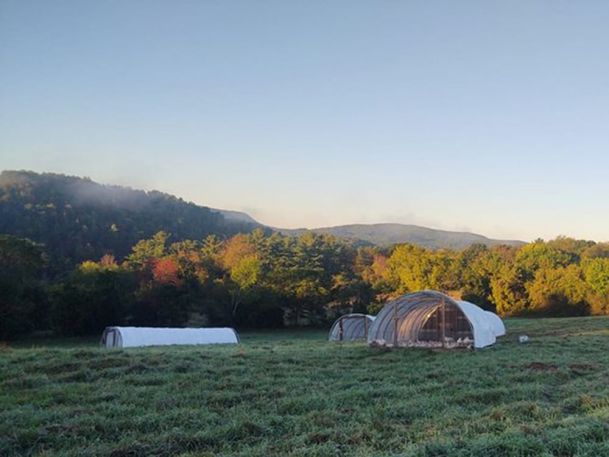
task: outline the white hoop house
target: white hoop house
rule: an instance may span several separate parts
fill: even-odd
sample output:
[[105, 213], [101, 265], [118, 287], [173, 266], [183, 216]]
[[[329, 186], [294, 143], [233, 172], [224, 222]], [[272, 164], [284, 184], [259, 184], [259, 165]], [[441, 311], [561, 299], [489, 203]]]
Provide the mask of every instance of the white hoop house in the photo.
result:
[[237, 344], [239, 341], [239, 337], [236, 331], [231, 328], [165, 328], [143, 327], [107, 327], [103, 333], [101, 341], [102, 346], [109, 348], [120, 348], [150, 346], [177, 345], [196, 345], [219, 344]]
[[329, 333], [329, 341], [347, 341], [366, 340], [367, 338], [369, 329], [374, 321], [375, 317], [370, 315], [354, 313], [352, 314], [347, 314], [340, 317], [334, 322]]
[[443, 347], [447, 348], [464, 347], [473, 347], [480, 348], [494, 344], [500, 328], [494, 317], [500, 320], [499, 316], [491, 317], [488, 313], [472, 303], [455, 300], [444, 294], [434, 291], [423, 291], [402, 296], [387, 303], [378, 314], [368, 333], [368, 343], [377, 345], [401, 347]]

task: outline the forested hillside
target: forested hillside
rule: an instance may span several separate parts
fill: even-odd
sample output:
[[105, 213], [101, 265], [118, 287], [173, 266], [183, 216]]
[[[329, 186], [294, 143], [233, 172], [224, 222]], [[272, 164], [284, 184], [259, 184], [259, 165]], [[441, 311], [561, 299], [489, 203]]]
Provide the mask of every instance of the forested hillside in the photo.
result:
[[252, 220], [237, 217], [237, 213], [230, 212], [228, 218], [218, 211], [190, 203], [170, 195], [156, 191], [148, 192], [117, 186], [101, 185], [88, 179], [49, 173], [40, 174], [22, 171], [5, 171], [0, 174], [0, 234], [8, 234], [23, 238], [27, 238], [44, 245], [46, 253], [51, 259], [51, 272], [60, 272], [72, 269], [79, 262], [109, 254], [121, 258], [128, 254], [132, 246], [141, 239], [149, 237], [161, 230], [171, 233], [174, 240], [191, 239], [202, 239], [208, 235], [231, 236], [240, 232], [248, 232], [259, 225]]

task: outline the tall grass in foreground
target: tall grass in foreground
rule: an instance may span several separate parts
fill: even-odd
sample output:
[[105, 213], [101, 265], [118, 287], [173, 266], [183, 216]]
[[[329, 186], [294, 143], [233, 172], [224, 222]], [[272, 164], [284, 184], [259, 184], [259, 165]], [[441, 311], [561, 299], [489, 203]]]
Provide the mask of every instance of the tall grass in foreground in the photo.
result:
[[[133, 456], [341, 456], [609, 456], [609, 318], [508, 320], [508, 334], [494, 347], [478, 351], [382, 350], [359, 344], [327, 344], [324, 332], [274, 332], [245, 335], [241, 346], [184, 347], [119, 350], [104, 350], [94, 346], [64, 347], [5, 348], [0, 350], [0, 455]], [[517, 333], [529, 333], [531, 342], [521, 345], [515, 342]]]

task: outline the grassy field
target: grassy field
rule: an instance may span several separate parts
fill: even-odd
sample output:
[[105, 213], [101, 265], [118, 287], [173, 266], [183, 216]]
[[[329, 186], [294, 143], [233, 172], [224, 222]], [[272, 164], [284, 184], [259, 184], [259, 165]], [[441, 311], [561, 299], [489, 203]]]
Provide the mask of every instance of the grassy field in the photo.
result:
[[[275, 332], [244, 334], [241, 346], [187, 347], [117, 350], [101, 350], [93, 341], [62, 341], [55, 347], [52, 341], [37, 347], [31, 341], [0, 349], [0, 455], [137, 456], [464, 456], [609, 456], [609, 318], [582, 318], [578, 319], [508, 320], [508, 334], [495, 347], [477, 351], [437, 352], [426, 350], [381, 350], [358, 344], [330, 344], [322, 331]], [[532, 338], [528, 344], [518, 344], [515, 337], [524, 332]]]

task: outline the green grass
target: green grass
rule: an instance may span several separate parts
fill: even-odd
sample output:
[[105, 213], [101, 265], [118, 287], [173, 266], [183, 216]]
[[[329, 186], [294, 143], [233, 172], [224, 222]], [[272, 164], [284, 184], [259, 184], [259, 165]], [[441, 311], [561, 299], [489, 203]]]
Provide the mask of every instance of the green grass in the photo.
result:
[[[243, 335], [241, 346], [185, 347], [118, 350], [105, 350], [95, 347], [93, 339], [71, 349], [64, 340], [60, 346], [44, 346], [30, 341], [18, 347], [0, 349], [0, 455], [137, 456], [342, 456], [609, 456], [609, 318], [508, 320], [508, 334], [495, 347], [477, 351], [440, 352], [416, 349], [382, 350], [359, 344], [333, 344], [325, 341], [325, 332], [261, 332]], [[517, 334], [527, 333], [532, 341], [522, 345], [515, 342]]]

